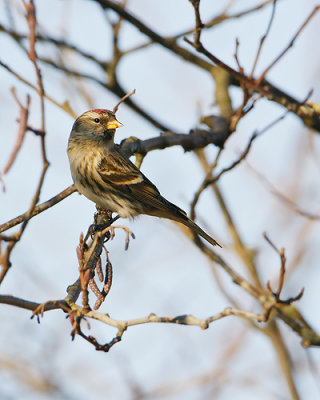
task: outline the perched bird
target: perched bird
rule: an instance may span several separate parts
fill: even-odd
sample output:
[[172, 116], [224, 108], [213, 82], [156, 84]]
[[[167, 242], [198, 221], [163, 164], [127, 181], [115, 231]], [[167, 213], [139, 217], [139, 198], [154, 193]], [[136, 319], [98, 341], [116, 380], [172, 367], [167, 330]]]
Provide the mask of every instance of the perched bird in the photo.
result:
[[185, 212], [162, 197], [155, 185], [135, 166], [114, 142], [115, 130], [123, 125], [116, 118], [113, 112], [103, 109], [95, 109], [86, 112], [77, 118], [73, 125], [68, 144], [68, 154], [73, 181], [78, 191], [92, 201], [100, 208], [118, 213], [120, 217], [126, 218], [144, 214], [173, 220], [183, 224], [213, 245], [220, 245], [187, 216]]

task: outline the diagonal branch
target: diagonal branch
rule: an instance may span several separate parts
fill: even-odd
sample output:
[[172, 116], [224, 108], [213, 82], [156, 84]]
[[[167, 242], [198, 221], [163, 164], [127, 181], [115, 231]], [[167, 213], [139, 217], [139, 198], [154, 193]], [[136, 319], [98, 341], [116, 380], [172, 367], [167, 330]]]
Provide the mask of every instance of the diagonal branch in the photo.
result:
[[[38, 205], [33, 208], [32, 212], [29, 216], [30, 219], [51, 207], [57, 204], [76, 191], [75, 185], [72, 185], [67, 188], [61, 192], [45, 202]], [[0, 225], [0, 233], [4, 232], [9, 229], [19, 224], [24, 222], [28, 215], [28, 212], [26, 212]]]

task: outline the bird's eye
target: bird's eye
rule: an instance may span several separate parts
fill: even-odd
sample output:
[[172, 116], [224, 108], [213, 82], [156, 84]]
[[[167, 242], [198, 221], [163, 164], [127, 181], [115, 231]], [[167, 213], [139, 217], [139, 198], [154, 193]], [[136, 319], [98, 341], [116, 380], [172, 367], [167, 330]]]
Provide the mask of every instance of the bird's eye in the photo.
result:
[[99, 123], [100, 121], [100, 119], [99, 118], [95, 118], [94, 121], [95, 123]]

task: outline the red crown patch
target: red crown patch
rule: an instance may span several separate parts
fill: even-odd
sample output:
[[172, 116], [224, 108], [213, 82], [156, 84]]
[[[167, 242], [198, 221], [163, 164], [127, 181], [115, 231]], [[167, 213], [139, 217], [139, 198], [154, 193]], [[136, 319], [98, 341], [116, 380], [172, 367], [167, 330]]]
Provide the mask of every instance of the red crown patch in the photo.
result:
[[90, 111], [100, 114], [104, 114], [108, 112], [108, 110], [104, 109], [94, 109]]

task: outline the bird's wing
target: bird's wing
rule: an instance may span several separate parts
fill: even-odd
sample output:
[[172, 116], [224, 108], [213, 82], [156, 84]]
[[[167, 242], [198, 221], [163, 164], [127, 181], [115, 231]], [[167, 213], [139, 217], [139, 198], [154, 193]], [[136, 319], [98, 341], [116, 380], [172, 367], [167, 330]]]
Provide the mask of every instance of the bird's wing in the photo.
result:
[[108, 183], [111, 183], [117, 185], [133, 185], [144, 181], [144, 176], [140, 171], [134, 164], [119, 151], [115, 148], [113, 152], [108, 152], [101, 160], [98, 167], [98, 171], [102, 179]]
[[164, 205], [162, 196], [154, 184], [146, 178], [140, 170], [119, 150], [116, 147], [115, 150], [107, 153], [105, 157], [99, 162], [98, 172], [103, 181], [117, 189], [125, 196], [129, 198], [132, 197], [150, 207], [160, 208]]
[[140, 213], [162, 217], [177, 221], [182, 223], [201, 236], [213, 245], [219, 244], [201, 229], [200, 227], [187, 217], [186, 213], [181, 209], [163, 198], [158, 190], [142, 173], [119, 149], [115, 148], [112, 152], [108, 152], [101, 160], [98, 167], [98, 172], [101, 178], [105, 183], [107, 188], [113, 190], [117, 189], [118, 195], [132, 202], [138, 202], [140, 206], [139, 208]]

